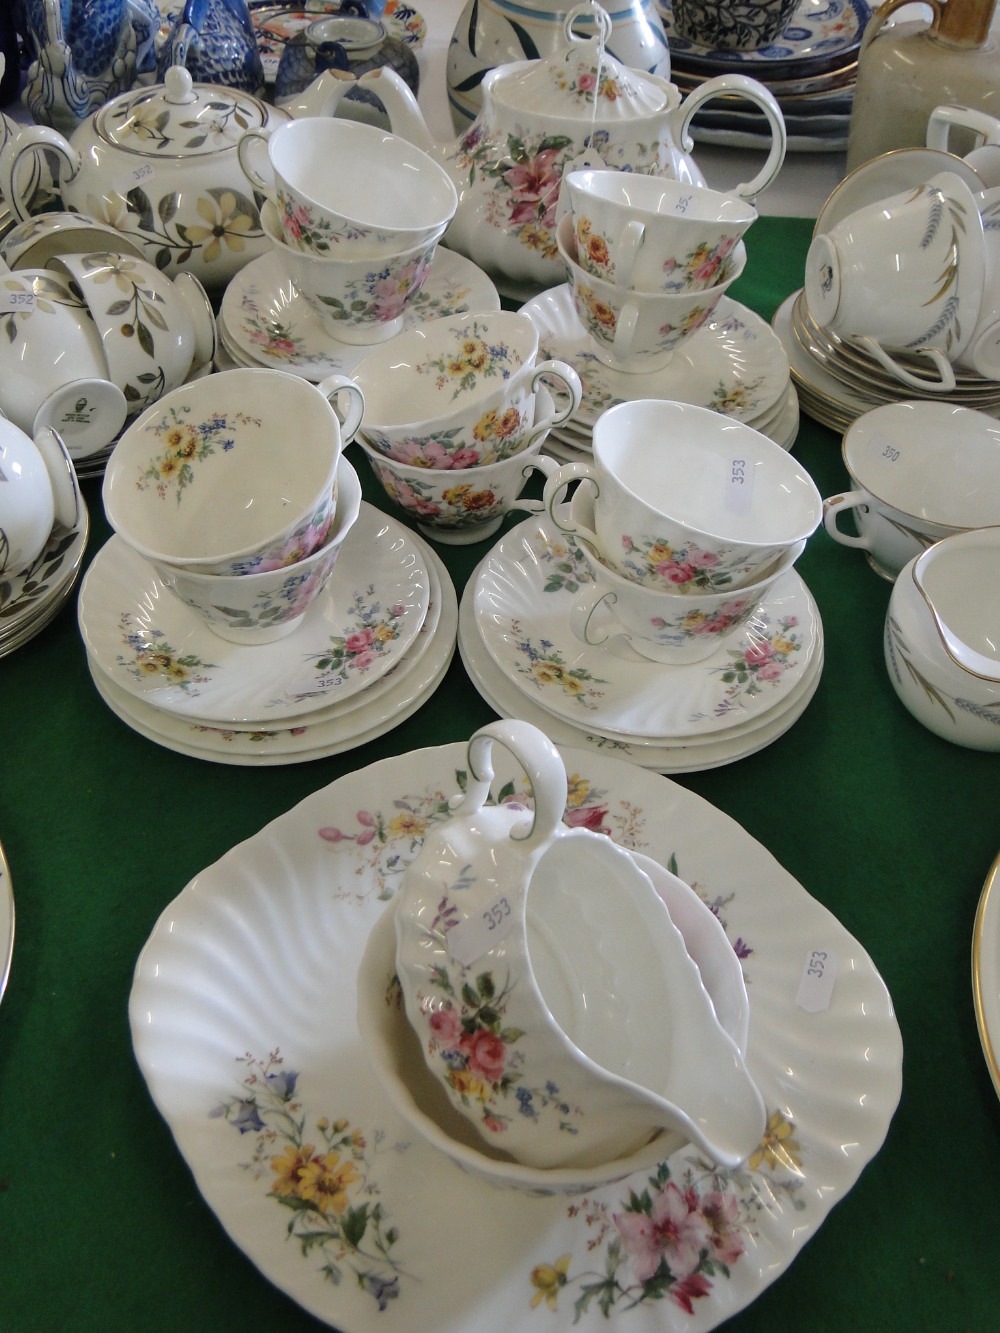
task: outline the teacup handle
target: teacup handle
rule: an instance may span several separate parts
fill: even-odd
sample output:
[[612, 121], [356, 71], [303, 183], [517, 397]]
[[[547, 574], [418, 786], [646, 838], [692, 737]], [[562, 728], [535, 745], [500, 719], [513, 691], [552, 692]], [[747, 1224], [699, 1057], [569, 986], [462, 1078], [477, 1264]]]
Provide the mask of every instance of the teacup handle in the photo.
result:
[[1000, 119], [979, 110], [962, 105], [946, 104], [937, 107], [931, 112], [928, 122], [926, 141], [927, 147], [944, 151], [951, 151], [949, 147], [951, 130], [957, 128], [969, 131], [977, 136], [975, 147], [1000, 143]]
[[783, 163], [787, 148], [787, 134], [783, 115], [773, 95], [763, 84], [745, 75], [727, 74], [708, 79], [692, 92], [672, 114], [671, 119], [676, 119], [675, 139], [682, 152], [690, 153], [695, 145], [688, 132], [691, 120], [702, 105], [720, 95], [736, 93], [758, 106], [764, 114], [771, 132], [771, 143], [767, 159], [758, 173], [750, 180], [734, 186], [731, 192], [750, 202], [775, 179]]
[[547, 429], [560, 425], [574, 416], [579, 409], [583, 394], [582, 381], [574, 368], [565, 362], [557, 360], [546, 360], [536, 365], [531, 381], [532, 390], [536, 391], [544, 377], [551, 377], [560, 383], [568, 396], [568, 401], [543, 423], [539, 423], [539, 428], [543, 426]]
[[32, 124], [20, 127], [10, 138], [0, 155], [0, 194], [18, 221], [27, 221], [32, 215], [30, 209], [31, 199], [18, 186], [20, 164], [26, 155], [46, 149], [54, 153], [66, 169], [64, 174], [60, 170], [59, 185], [64, 186], [76, 177], [82, 167], [82, 155], [58, 131], [48, 126]]
[[584, 480], [589, 481], [599, 496], [600, 488], [594, 468], [586, 461], [576, 461], [562, 466], [547, 479], [544, 487], [542, 501], [544, 509], [557, 527], [569, 535], [580, 537], [599, 549], [599, 543], [596, 533], [574, 521], [562, 522], [556, 511], [556, 506], [564, 489], [574, 480]]
[[[317, 387], [330, 403], [340, 422], [342, 442], [344, 447], [352, 441], [362, 422], [365, 404], [364, 394], [360, 386], [347, 376], [332, 374], [321, 381]], [[349, 406], [343, 415], [340, 405], [340, 394], [346, 394], [349, 400]]]
[[823, 520], [826, 530], [833, 539], [844, 546], [871, 550], [871, 541], [864, 537], [848, 534], [839, 528], [837, 518], [839, 514], [868, 504], [870, 497], [863, 491], [854, 491], [823, 499]]
[[273, 196], [276, 187], [276, 183], [273, 170], [268, 162], [268, 169], [266, 173], [260, 170], [257, 163], [262, 153], [266, 156], [266, 151], [272, 130], [253, 130], [245, 131], [237, 144], [237, 156], [243, 172], [254, 187], [266, 196]]
[[631, 287], [634, 267], [644, 240], [645, 232], [645, 224], [637, 219], [632, 219], [627, 224], [617, 243], [617, 257], [615, 263], [615, 281], [618, 286]]
[[[526, 483], [533, 471], [538, 470], [543, 472], [548, 478], [561, 466], [557, 460], [546, 455], [538, 455], [526, 461], [521, 470], [521, 475]], [[521, 511], [533, 514], [544, 512], [544, 501], [534, 499], [524, 499], [517, 497], [510, 506], [511, 511]], [[532, 440], [541, 430], [547, 430], [550, 423], [543, 423], [534, 429], [533, 434], [524, 450], [530, 449]]]
[[926, 358], [938, 372], [939, 380], [933, 383], [915, 375], [898, 362], [872, 337], [865, 335], [853, 335], [850, 340], [860, 346], [901, 382], [909, 387], [925, 391], [929, 389], [942, 392], [950, 392], [957, 388], [953, 365], [940, 349], [929, 348], [914, 349], [914, 354]]
[[486, 803], [494, 776], [492, 753], [495, 744], [500, 744], [512, 754], [524, 771], [531, 787], [535, 813], [527, 832], [519, 832], [521, 825], [511, 832], [511, 838], [529, 846], [536, 846], [551, 839], [560, 827], [566, 804], [566, 775], [564, 763], [555, 746], [541, 730], [524, 721], [509, 719], [490, 723], [475, 733], [469, 743], [467, 753], [469, 779], [465, 795], [455, 809], [455, 815], [473, 813]]
[[582, 590], [580, 595], [569, 612], [569, 626], [575, 637], [589, 646], [601, 646], [625, 631], [619, 630], [606, 630], [598, 635], [591, 627], [594, 615], [601, 606], [606, 604], [609, 609], [614, 607], [618, 595], [607, 585], [596, 583]]

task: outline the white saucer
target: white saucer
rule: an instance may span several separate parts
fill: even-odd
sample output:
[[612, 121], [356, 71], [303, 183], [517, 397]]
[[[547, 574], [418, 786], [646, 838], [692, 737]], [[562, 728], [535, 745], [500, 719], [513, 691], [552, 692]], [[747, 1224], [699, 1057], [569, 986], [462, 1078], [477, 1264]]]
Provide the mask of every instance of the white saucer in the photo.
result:
[[223, 640], [161, 583], [151, 566], [116, 535], [95, 556], [80, 591], [78, 619], [88, 652], [121, 689], [181, 717], [216, 723], [268, 722], [309, 713], [364, 689], [387, 673], [411, 646], [426, 615], [429, 596], [427, 561], [408, 529], [363, 502], [359, 518], [347, 538], [329, 584], [291, 635], [273, 643], [244, 646]]
[[7, 655], [27, 642], [49, 623], [69, 599], [81, 570], [89, 533], [89, 515], [81, 497], [78, 504], [77, 520], [72, 528], [56, 525], [40, 555], [28, 568], [17, 573], [0, 575], [0, 657]]
[[0, 999], [2, 999], [9, 976], [15, 937], [15, 905], [9, 869], [5, 857], [2, 845], [0, 845]]
[[823, 667], [822, 633], [820, 646], [784, 706], [720, 738], [691, 737], [679, 742], [652, 743], [635, 739], [626, 741], [554, 716], [520, 692], [501, 671], [486, 649], [477, 622], [473, 596], [468, 588], [460, 604], [458, 649], [464, 668], [483, 699], [501, 718], [519, 718], [540, 728], [558, 745], [576, 745], [600, 753], [611, 754], [656, 772], [668, 774], [699, 772], [727, 765], [763, 750], [786, 733], [804, 713], [818, 687]]
[[[563, 756], [572, 781], [569, 817], [669, 866], [713, 908], [742, 960], [751, 1008], [747, 1063], [769, 1109], [769, 1135], [740, 1172], [711, 1171], [689, 1147], [676, 1152], [664, 1167], [588, 1193], [586, 1201], [501, 1190], [456, 1167], [413, 1133], [391, 1108], [359, 1042], [356, 1024], [357, 966], [370, 934], [433, 825], [440, 823], [467, 776], [466, 745], [456, 744], [393, 756], [325, 786], [200, 873], [163, 912], [138, 960], [129, 1005], [132, 1039], [140, 1069], [205, 1202], [234, 1241], [272, 1283], [319, 1319], [348, 1333], [383, 1333], [386, 1328], [507, 1333], [512, 1329], [570, 1328], [587, 1283], [607, 1280], [607, 1310], [592, 1305], [579, 1326], [614, 1333], [704, 1333], [738, 1314], [785, 1271], [805, 1244], [822, 1246], [821, 1225], [883, 1144], [901, 1091], [902, 1044], [890, 997], [865, 948], [738, 824], [681, 785], [611, 758], [568, 747]], [[698, 1283], [675, 1291], [690, 1300], [690, 1314], [673, 1295], [669, 1272], [644, 1285], [636, 1271], [642, 1252], [625, 1244], [617, 1221], [642, 1199], [666, 1206], [676, 1190], [704, 1237], [726, 1244], [726, 1259], [699, 1265]], [[306, 1142], [344, 1172], [347, 1212], [290, 1208], [275, 1190], [272, 1164]], [[804, 959], [816, 948], [837, 954], [839, 969], [828, 1007], [813, 1014], [793, 1002]], [[525, 780], [500, 751], [497, 781], [521, 798]]]
[[[351, 345], [336, 340], [328, 331], [318, 313], [296, 287], [274, 250], [246, 264], [229, 282], [221, 302], [219, 328], [227, 351], [236, 361], [286, 370], [317, 382], [332, 373], [350, 375], [362, 359], [372, 351], [371, 346]], [[473, 310], [488, 311], [500, 309], [500, 297], [494, 284], [479, 267], [463, 256], [439, 245], [424, 284], [404, 313], [403, 332], [430, 319]]]
[[[520, 691], [549, 712], [574, 724], [625, 740], [671, 741], [686, 737], [722, 733], [783, 704], [820, 645], [818, 608], [800, 576], [792, 569], [774, 585], [747, 626], [701, 663], [666, 666], [646, 659], [618, 639], [605, 648], [582, 644], [569, 629], [568, 617], [580, 584], [587, 581], [575, 567], [572, 589], [560, 575], [571, 541], [544, 515], [517, 525], [486, 555], [473, 585], [480, 634], [499, 669]], [[752, 648], [757, 665], [744, 656]]]
[[260, 766], [302, 762], [343, 752], [388, 732], [422, 706], [442, 681], [455, 652], [458, 612], [457, 599], [453, 584], [437, 554], [426, 548], [427, 567], [432, 587], [430, 608], [417, 642], [392, 672], [339, 709], [336, 703], [298, 723], [291, 718], [284, 727], [226, 728], [179, 719], [122, 690], [92, 658], [87, 659], [95, 687], [110, 710], [135, 731], [165, 748], [197, 758], [236, 765]]
[[560, 358], [576, 368], [583, 384], [583, 400], [573, 423], [592, 427], [603, 411], [619, 402], [647, 398], [674, 400], [707, 407], [750, 425], [780, 401], [789, 383], [788, 359], [778, 338], [763, 319], [727, 295], [721, 298], [710, 321], [675, 351], [667, 367], [655, 373], [631, 374], [610, 369], [597, 358], [589, 335], [578, 318], [568, 283], [544, 291], [521, 307], [540, 336], [539, 358]]

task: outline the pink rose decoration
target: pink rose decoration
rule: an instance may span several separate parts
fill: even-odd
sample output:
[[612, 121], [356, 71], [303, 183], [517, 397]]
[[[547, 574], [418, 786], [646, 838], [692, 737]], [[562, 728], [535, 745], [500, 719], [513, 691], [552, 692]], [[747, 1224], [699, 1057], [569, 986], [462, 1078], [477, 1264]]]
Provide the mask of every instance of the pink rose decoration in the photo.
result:
[[460, 1021], [454, 1009], [440, 1009], [431, 1014], [429, 1021], [429, 1026], [435, 1038], [441, 1047], [446, 1050], [454, 1049], [458, 1045], [462, 1030]]
[[459, 1048], [468, 1060], [469, 1068], [480, 1074], [490, 1083], [497, 1083], [503, 1075], [506, 1061], [506, 1046], [502, 1039], [489, 1032], [481, 1030], [463, 1035], [459, 1043]]

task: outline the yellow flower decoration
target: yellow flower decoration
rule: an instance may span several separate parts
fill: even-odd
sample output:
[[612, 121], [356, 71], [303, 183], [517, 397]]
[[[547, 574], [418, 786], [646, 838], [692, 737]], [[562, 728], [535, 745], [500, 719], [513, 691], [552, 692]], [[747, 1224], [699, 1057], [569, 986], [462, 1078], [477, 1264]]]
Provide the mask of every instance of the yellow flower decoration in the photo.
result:
[[348, 1186], [358, 1181], [360, 1177], [356, 1167], [351, 1161], [340, 1163], [340, 1154], [335, 1151], [322, 1156], [312, 1158], [300, 1172], [298, 1195], [304, 1200], [312, 1204], [322, 1213], [332, 1212], [338, 1216], [345, 1211], [349, 1203]]
[[551, 1310], [556, 1310], [559, 1290], [567, 1284], [570, 1254], [564, 1254], [557, 1259], [554, 1264], [539, 1264], [531, 1270], [530, 1280], [535, 1290], [531, 1298], [530, 1305], [535, 1309], [544, 1300]]
[[583, 777], [578, 773], [574, 773], [567, 778], [567, 805], [572, 808], [579, 808], [586, 804], [591, 790], [591, 784], [589, 780]]
[[388, 824], [388, 833], [390, 837], [403, 837], [416, 838], [423, 837], [426, 833], [428, 826], [427, 820], [410, 812], [406, 812], [394, 817]]
[[748, 1160], [748, 1167], [751, 1171], [759, 1169], [763, 1164], [772, 1169], [785, 1168], [801, 1174], [801, 1149], [793, 1134], [795, 1126], [779, 1109], [770, 1114], [764, 1134], [758, 1147]]
[[489, 1098], [490, 1090], [485, 1081], [479, 1076], [470, 1070], [451, 1070], [448, 1074], [448, 1079], [454, 1089], [460, 1096], [484, 1102]]
[[782, 655], [788, 655], [796, 650], [796, 645], [793, 641], [783, 638], [776, 638], [773, 642], [773, 647], [775, 652]]

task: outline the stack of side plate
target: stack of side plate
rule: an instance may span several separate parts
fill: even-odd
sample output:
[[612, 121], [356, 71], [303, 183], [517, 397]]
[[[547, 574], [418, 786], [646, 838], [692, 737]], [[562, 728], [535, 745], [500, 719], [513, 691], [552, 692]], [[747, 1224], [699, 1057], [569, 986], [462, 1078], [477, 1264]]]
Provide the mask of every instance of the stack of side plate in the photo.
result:
[[110, 709], [137, 733], [171, 750], [210, 761], [253, 766], [295, 763], [347, 751], [383, 734], [420, 708], [441, 682], [455, 652], [458, 607], [454, 587], [439, 558], [420, 537], [365, 503], [346, 540], [329, 584], [292, 633], [275, 643], [244, 645], [223, 640], [161, 583], [151, 566], [116, 535], [96, 555], [81, 588], [77, 615], [95, 688]]
[[[806, 152], [841, 151], [845, 149], [856, 81], [858, 49], [872, 10], [864, 0], [802, 0], [785, 32], [772, 45], [753, 51], [712, 49], [687, 39], [676, 32], [669, 0], [657, 0], [671, 49], [671, 79], [685, 96], [715, 75], [739, 73], [752, 77], [772, 91], [785, 119], [789, 150]], [[770, 137], [762, 112], [735, 94], [715, 99], [698, 111], [691, 126], [694, 138], [744, 148], [766, 148]]]
[[642, 657], [618, 635], [598, 647], [581, 643], [570, 629], [570, 613], [581, 589], [592, 579], [582, 553], [548, 516], [529, 519], [511, 530], [483, 559], [465, 589], [459, 615], [458, 649], [469, 676], [485, 700], [501, 716], [530, 720], [559, 744], [573, 744], [619, 755], [641, 766], [664, 773], [697, 771], [727, 764], [757, 752], [782, 736], [804, 712], [818, 686], [823, 666], [823, 627], [816, 604], [799, 575], [793, 569], [772, 587], [743, 631], [723, 640], [710, 658], [689, 665], [664, 665]]
[[788, 358], [780, 340], [760, 317], [727, 295], [721, 298], [710, 320], [675, 351], [668, 365], [658, 372], [633, 374], [609, 369], [595, 355], [592, 339], [578, 317], [568, 283], [543, 291], [520, 308], [540, 334], [539, 359], [555, 358], [571, 364], [581, 378], [584, 393], [580, 407], [569, 421], [549, 432], [544, 451], [568, 460], [590, 453], [593, 427], [602, 412], [621, 402], [643, 399], [673, 400], [703, 406], [751, 426], [788, 450], [794, 444], [799, 422], [798, 399], [790, 380]]

